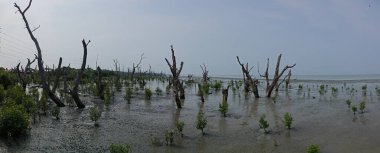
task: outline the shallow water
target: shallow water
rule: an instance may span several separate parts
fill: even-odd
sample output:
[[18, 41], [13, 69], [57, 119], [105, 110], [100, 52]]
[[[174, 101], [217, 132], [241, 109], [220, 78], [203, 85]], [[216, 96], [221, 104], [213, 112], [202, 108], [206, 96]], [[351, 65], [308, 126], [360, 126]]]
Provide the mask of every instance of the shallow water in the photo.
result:
[[[367, 82], [359, 81], [346, 83], [339, 81], [330, 81], [326, 82], [318, 81], [297, 81], [292, 84], [293, 88], [286, 91], [281, 88], [276, 99], [264, 98], [254, 99], [250, 94], [246, 99], [243, 94], [233, 94], [230, 89], [228, 99], [229, 109], [225, 119], [218, 111], [222, 96], [220, 91], [206, 96], [206, 101], [203, 105], [196, 94], [197, 89], [194, 85], [186, 87], [186, 96], [182, 110], [177, 110], [175, 104], [170, 95], [158, 96], [154, 95], [151, 100], [144, 100], [141, 95], [132, 99], [131, 104], [127, 104], [123, 99], [124, 91], [116, 94], [116, 97], [109, 107], [104, 106], [99, 99], [91, 97], [83, 97], [87, 106], [84, 110], [79, 110], [73, 107], [66, 107], [61, 109], [61, 119], [57, 121], [50, 116], [44, 117], [37, 124], [32, 124], [28, 136], [19, 138], [15, 140], [0, 139], [0, 152], [26, 152], [107, 152], [109, 144], [116, 143], [123, 143], [132, 145], [132, 152], [190, 152], [244, 152], [260, 153], [264, 152], [283, 153], [291, 153], [306, 152], [306, 148], [311, 144], [318, 144], [323, 153], [335, 153], [339, 152], [354, 153], [373, 153], [380, 152], [380, 134], [378, 130], [380, 126], [380, 98], [375, 90], [375, 86], [380, 86], [380, 82]], [[165, 131], [174, 128], [174, 124], [178, 119], [185, 122], [183, 139], [176, 135], [173, 146], [153, 146], [150, 141], [153, 136], [164, 140]], [[202, 136], [201, 132], [195, 128], [196, 115], [200, 109], [204, 111], [208, 121], [205, 131], [206, 135]], [[352, 99], [353, 105], [357, 105], [362, 100], [366, 100], [366, 109], [364, 113], [354, 115], [344, 101], [348, 99]], [[98, 105], [103, 114], [98, 122], [100, 127], [96, 127], [89, 117], [89, 108]], [[265, 134], [259, 128], [258, 121], [261, 114], [265, 114], [270, 126], [271, 134]], [[289, 130], [285, 129], [282, 119], [285, 112], [290, 112], [293, 117], [293, 128]], [[329, 84], [328, 91], [325, 95], [320, 95], [318, 84]], [[331, 95], [331, 85], [339, 89], [337, 96]], [[366, 96], [362, 94], [361, 87], [364, 83], [368, 85]], [[352, 94], [345, 90], [346, 86], [358, 90]], [[153, 90], [158, 85], [154, 83], [150, 86]], [[297, 89], [299, 84], [304, 85], [302, 90]], [[264, 95], [263, 87], [260, 87], [260, 94]], [[164, 90], [164, 85], [159, 83], [160, 88]], [[310, 87], [310, 92], [306, 89]]]

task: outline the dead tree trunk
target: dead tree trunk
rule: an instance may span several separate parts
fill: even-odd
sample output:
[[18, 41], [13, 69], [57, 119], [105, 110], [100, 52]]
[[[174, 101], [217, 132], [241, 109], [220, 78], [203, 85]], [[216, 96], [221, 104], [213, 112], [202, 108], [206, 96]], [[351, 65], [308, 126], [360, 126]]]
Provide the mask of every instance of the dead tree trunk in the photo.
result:
[[41, 82], [42, 87], [48, 94], [48, 95], [52, 101], [54, 101], [58, 107], [63, 107], [65, 106], [61, 101], [50, 89], [49, 85], [47, 84], [46, 75], [44, 70], [42, 54], [41, 49], [39, 43], [35, 37], [33, 33], [34, 31], [38, 29], [38, 27], [32, 30], [31, 30], [28, 22], [25, 16], [26, 11], [30, 8], [32, 1], [33, 0], [30, 0], [28, 6], [22, 11], [20, 7], [15, 3], [14, 2], [14, 7], [16, 7], [17, 8], [19, 13], [21, 14], [27, 30], [30, 36], [36, 47], [37, 51], [37, 58], [39, 71]]
[[202, 80], [203, 84], [207, 84], [209, 79], [208, 75], [208, 71], [206, 66], [204, 63], [203, 66], [201, 64], [200, 66], [202, 70]]
[[104, 90], [105, 86], [102, 81], [102, 73], [101, 73], [102, 71], [100, 67], [98, 65], [97, 70], [97, 80], [95, 81], [97, 90], [97, 93], [100, 98], [100, 99], [104, 100]]
[[55, 93], [57, 88], [59, 84], [59, 79], [62, 74], [60, 73], [62, 73], [61, 68], [62, 61], [62, 57], [60, 57], [58, 67], [55, 71], [55, 78], [52, 90], [53, 93]]
[[280, 63], [282, 54], [281, 56], [281, 53], [278, 57], [276, 67], [275, 74], [274, 74], [272, 82], [270, 83], [269, 79], [269, 75], [268, 71], [269, 67], [269, 57], [267, 60], [267, 65], [266, 70], [264, 74], [265, 75], [261, 75], [260, 73], [260, 76], [265, 78], [266, 80], [266, 85], [267, 83], [266, 90], [266, 97], [271, 97], [272, 92], [277, 85], [279, 80], [285, 71], [290, 68], [292, 68], [297, 64], [293, 64], [292, 66], [287, 65], [286, 68], [285, 66], [281, 72], [279, 72]]
[[25, 67], [25, 69], [22, 68], [22, 65], [20, 69], [20, 65], [22, 63], [19, 63], [16, 67], [17, 75], [19, 79], [19, 81], [23, 89], [23, 91], [26, 91], [26, 88], [29, 83], [28, 77], [29, 76], [27, 75], [32, 73], [32, 68], [31, 70], [30, 65], [37, 59], [35, 59], [32, 61], [31, 62], [29, 58], [27, 58], [28, 61]]
[[183, 87], [184, 82], [182, 81], [183, 82], [179, 83], [180, 87], [179, 85], [180, 95], [180, 99], [185, 99], [185, 94], [184, 85]]
[[246, 67], [243, 66], [245, 65], [241, 63], [239, 58], [237, 55], [237, 58], [238, 62], [241, 67], [245, 77], [247, 78], [251, 85], [252, 91], [255, 97], [255, 98], [259, 98], [260, 97], [258, 92], [258, 88], [257, 87], [258, 81], [257, 79], [253, 79], [249, 73], [248, 67], [248, 63], [247, 62]]
[[286, 82], [286, 89], [288, 89], [290, 83], [291, 73], [291, 68], [288, 72], [287, 76], [285, 77], [286, 79], [285, 84]]
[[[249, 92], [250, 83], [249, 78], [247, 78], [244, 72], [245, 71], [242, 71], [243, 75], [243, 83], [244, 87], [243, 85], [244, 89], [244, 92], [247, 93]], [[250, 71], [248, 70], [249, 66], [248, 68], [248, 63], [246, 63], [245, 67], [246, 71], [247, 69], [249, 73]]]
[[181, 103], [178, 92], [179, 92], [180, 88], [180, 86], [179, 77], [183, 67], [184, 62], [181, 62], [180, 67], [181, 68], [177, 69], [176, 57], [175, 56], [173, 47], [171, 44], [172, 59], [172, 63], [171, 65], [167, 58], [165, 58], [166, 61], [171, 71], [173, 78], [172, 76], [173, 87], [173, 91], [176, 104], [178, 109], [180, 109], [182, 108]]
[[228, 91], [230, 86], [227, 86], [227, 88], [224, 88], [222, 89], [223, 101], [227, 101], [228, 97]]
[[133, 63], [132, 71], [131, 76], [131, 80], [130, 80], [133, 86], [135, 83], [136, 83], [134, 79], [134, 75], [136, 71], [136, 68], [140, 68], [139, 67], [142, 61], [144, 54], [145, 53], [141, 54], [139, 62], [135, 65], [135, 63]]
[[83, 38], [82, 43], [84, 51], [82, 64], [81, 68], [78, 73], [76, 79], [74, 83], [74, 86], [72, 90], [69, 90], [69, 93], [72, 97], [78, 108], [85, 108], [85, 106], [81, 101], [78, 94], [78, 89], [81, 78], [85, 69], [86, 62], [87, 56], [87, 47], [90, 42], [90, 41], [87, 42], [87, 44]]

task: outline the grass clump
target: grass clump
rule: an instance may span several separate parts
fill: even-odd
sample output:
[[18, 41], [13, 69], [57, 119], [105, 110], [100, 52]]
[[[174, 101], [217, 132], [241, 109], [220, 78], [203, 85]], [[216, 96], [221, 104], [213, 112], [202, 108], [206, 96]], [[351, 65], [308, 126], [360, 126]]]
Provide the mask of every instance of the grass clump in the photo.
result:
[[293, 119], [290, 113], [289, 114], [288, 112], [284, 114], [284, 118], [283, 122], [284, 122], [286, 128], [289, 129], [291, 128], [292, 123]]
[[129, 144], [111, 144], [109, 147], [110, 152], [113, 153], [127, 153], [131, 152], [131, 148]]
[[185, 124], [183, 121], [178, 121], [176, 124], [176, 128], [179, 133], [181, 136], [182, 138], [183, 134], [182, 131], [183, 133], [183, 129]]
[[314, 144], [310, 145], [307, 149], [307, 153], [320, 153], [320, 150], [319, 145]]
[[100, 117], [101, 117], [101, 113], [98, 109], [97, 107], [94, 107], [90, 108], [90, 119], [95, 122], [95, 125], [97, 125], [97, 122]]
[[167, 132], [166, 130], [165, 137], [166, 145], [172, 145], [174, 140], [174, 130], [168, 130]]

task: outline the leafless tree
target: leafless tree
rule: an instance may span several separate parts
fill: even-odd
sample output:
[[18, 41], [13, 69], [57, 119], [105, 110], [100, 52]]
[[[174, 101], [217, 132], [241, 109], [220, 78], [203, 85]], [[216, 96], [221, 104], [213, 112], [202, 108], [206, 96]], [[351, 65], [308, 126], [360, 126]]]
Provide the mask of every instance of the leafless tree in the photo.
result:
[[239, 58], [237, 55], [237, 60], [242, 69], [242, 71], [244, 75], [244, 77], [248, 80], [251, 85], [250, 85], [252, 89], [253, 95], [254, 93], [255, 98], [259, 98], [260, 97], [258, 92], [257, 83], [258, 85], [258, 80], [254, 78], [251, 77], [250, 72], [248, 69], [248, 64], [247, 62], [245, 67], [244, 64], [241, 63]]
[[183, 67], [184, 62], [183, 64], [182, 60], [181, 62], [179, 70], [177, 67], [176, 58], [174, 52], [173, 45], [171, 45], [172, 59], [172, 63], [171, 65], [167, 58], [165, 58], [166, 61], [170, 69], [172, 74], [173, 90], [175, 101], [178, 109], [182, 108], [181, 103], [178, 92], [179, 92], [180, 88], [180, 84], [179, 77]]
[[200, 65], [200, 66], [202, 70], [202, 80], [203, 84], [207, 84], [209, 79], [208, 75], [208, 71], [206, 65], [204, 64], [202, 65]]
[[27, 75], [32, 73], [32, 69], [30, 68], [31, 64], [35, 62], [36, 58], [31, 61], [29, 60], [31, 59], [27, 58], [28, 61], [25, 67], [25, 70], [21, 65], [21, 69], [20, 66], [21, 63], [17, 63], [19, 64], [16, 66], [17, 75], [19, 79], [20, 84], [21, 84], [24, 91], [26, 91], [26, 88], [29, 83], [28, 77], [29, 76]]

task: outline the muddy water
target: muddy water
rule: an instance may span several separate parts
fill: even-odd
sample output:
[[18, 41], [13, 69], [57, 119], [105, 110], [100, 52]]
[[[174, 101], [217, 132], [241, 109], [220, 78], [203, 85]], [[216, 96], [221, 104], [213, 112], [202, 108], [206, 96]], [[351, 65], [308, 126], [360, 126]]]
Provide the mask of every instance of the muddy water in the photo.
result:
[[[99, 99], [91, 97], [84, 97], [87, 106], [84, 110], [79, 110], [72, 107], [61, 108], [61, 119], [57, 121], [50, 116], [42, 117], [39, 122], [32, 124], [28, 136], [12, 140], [0, 139], [0, 152], [26, 152], [107, 152], [109, 144], [116, 143], [123, 143], [132, 145], [132, 152], [166, 152], [170, 153], [185, 152], [223, 152], [286, 153], [297, 153], [306, 152], [306, 148], [311, 144], [318, 144], [323, 153], [375, 153], [380, 152], [380, 98], [374, 88], [380, 86], [380, 82], [359, 82], [351, 81], [344, 86], [343, 82], [323, 82], [329, 85], [327, 94], [320, 95], [318, 86], [322, 82], [309, 81], [293, 83], [293, 88], [286, 92], [281, 88], [276, 98], [263, 98], [255, 99], [250, 95], [245, 99], [244, 94], [233, 94], [231, 90], [228, 98], [229, 110], [226, 118], [222, 117], [218, 109], [222, 97], [221, 92], [214, 92], [206, 97], [206, 102], [202, 104], [196, 94], [196, 86], [187, 86], [187, 94], [181, 111], [177, 110], [174, 103], [169, 95], [158, 96], [154, 95], [151, 100], [144, 100], [141, 95], [132, 99], [131, 104], [127, 104], [122, 98], [124, 92], [116, 94], [114, 101], [106, 108]], [[184, 138], [176, 136], [172, 146], [153, 146], [150, 141], [151, 137], [156, 137], [163, 141], [165, 131], [174, 128], [174, 123], [178, 120], [185, 121]], [[196, 115], [200, 109], [204, 111], [208, 121], [205, 131], [206, 135], [202, 136], [201, 132], [195, 128]], [[354, 105], [358, 105], [359, 101], [366, 100], [366, 113], [354, 115], [344, 101], [348, 99], [352, 99]], [[89, 108], [98, 105], [102, 112], [102, 116], [98, 122], [100, 127], [94, 126], [89, 117]], [[261, 114], [265, 114], [269, 124], [271, 133], [266, 135], [259, 127], [258, 121]], [[285, 129], [282, 120], [284, 113], [289, 111], [293, 117], [293, 129], [289, 130]], [[338, 87], [339, 91], [336, 96], [331, 94], [330, 86]], [[367, 95], [362, 95], [361, 88], [363, 84], [368, 84]], [[353, 87], [358, 90], [352, 94], [346, 91], [347, 87]], [[302, 84], [304, 89], [298, 90], [298, 84]], [[265, 95], [261, 86], [261, 95]], [[164, 85], [160, 84], [161, 89], [164, 89]], [[150, 86], [155, 89], [156, 84]]]

